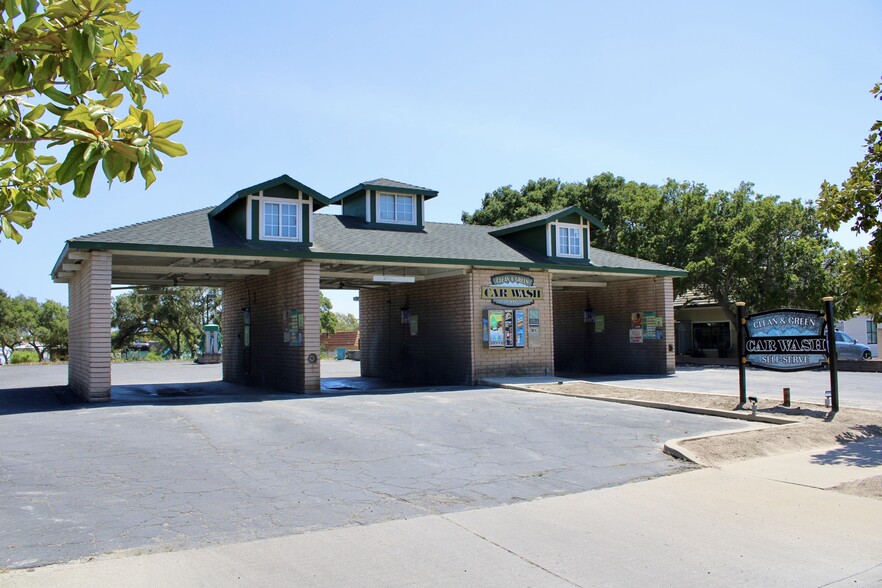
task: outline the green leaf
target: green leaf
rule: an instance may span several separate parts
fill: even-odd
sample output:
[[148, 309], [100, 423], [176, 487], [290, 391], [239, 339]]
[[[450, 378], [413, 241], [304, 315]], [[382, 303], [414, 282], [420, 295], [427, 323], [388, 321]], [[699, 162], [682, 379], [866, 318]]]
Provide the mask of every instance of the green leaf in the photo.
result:
[[5, 8], [10, 20], [15, 17], [19, 16], [21, 13], [15, 0], [4, 0]]
[[140, 166], [139, 168], [142, 176], [145, 181], [145, 189], [149, 188], [151, 184], [155, 181], [156, 177], [154, 172], [152, 168], [148, 166]]
[[162, 138], [154, 138], [152, 142], [155, 149], [163, 153], [172, 157], [182, 156], [187, 154], [186, 148], [181, 144]]
[[13, 227], [7, 219], [5, 215], [0, 218], [0, 226], [2, 226], [2, 231], [5, 237], [13, 240], [17, 243], [21, 243], [22, 237], [18, 231]]
[[61, 184], [65, 184], [74, 179], [80, 172], [83, 161], [83, 156], [86, 150], [87, 144], [78, 144], [71, 148], [62, 164], [55, 170], [56, 180]]
[[138, 148], [120, 141], [113, 141], [108, 144], [112, 150], [132, 162], [137, 163], [139, 160]]
[[75, 106], [76, 103], [72, 100], [71, 95], [63, 92], [54, 87], [50, 86], [44, 89], [43, 94], [47, 96], [54, 101], [65, 106]]
[[179, 131], [182, 127], [184, 121], [178, 120], [171, 120], [173, 121], [164, 122], [157, 125], [149, 133], [155, 138], [166, 138]]
[[30, 18], [36, 11], [38, 5], [37, 0], [21, 0], [21, 6], [26, 18]]
[[36, 158], [37, 163], [44, 165], [54, 165], [57, 161], [54, 156], [45, 155], [41, 155]]
[[30, 111], [23, 119], [28, 121], [40, 119], [47, 109], [43, 104], [39, 104]]
[[102, 160], [102, 168], [106, 177], [110, 183], [114, 179], [122, 174], [126, 170], [126, 166], [129, 165], [125, 158], [115, 151], [109, 151]]
[[36, 215], [33, 211], [19, 211], [15, 210], [6, 213], [6, 217], [10, 222], [15, 223], [28, 229]]
[[90, 192], [94, 174], [97, 167], [97, 160], [84, 170], [82, 174], [78, 175], [74, 180], [74, 188], [73, 192], [74, 196], [81, 198], [88, 196]]

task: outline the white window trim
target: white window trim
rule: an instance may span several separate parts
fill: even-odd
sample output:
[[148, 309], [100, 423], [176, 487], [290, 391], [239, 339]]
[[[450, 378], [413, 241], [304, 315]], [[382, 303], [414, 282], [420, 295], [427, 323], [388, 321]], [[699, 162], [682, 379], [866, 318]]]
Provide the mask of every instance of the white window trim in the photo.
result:
[[[262, 195], [258, 197], [259, 205], [259, 216], [260, 240], [271, 241], [298, 242], [302, 241], [303, 228], [302, 199], [293, 199], [265, 197]], [[296, 213], [296, 235], [293, 237], [273, 236], [265, 234], [265, 203], [294, 205]], [[281, 218], [281, 208], [280, 210], [280, 220]]]
[[[376, 222], [384, 224], [396, 224], [412, 226], [417, 226], [417, 208], [420, 204], [416, 194], [403, 194], [387, 192], [381, 192], [377, 191], [375, 203], [376, 208], [375, 213]], [[412, 199], [413, 218], [411, 221], [395, 220], [390, 220], [382, 219], [380, 214], [381, 196], [393, 196], [396, 200], [396, 204], [394, 208], [396, 216], [397, 217], [397, 198], [402, 197], [408, 197]]]
[[[585, 257], [585, 247], [583, 229], [582, 225], [579, 225], [567, 223], [555, 223], [555, 236], [556, 254], [558, 257], [562, 257], [580, 259]], [[580, 254], [564, 253], [561, 250], [560, 228], [564, 228], [576, 231], [579, 239]]]

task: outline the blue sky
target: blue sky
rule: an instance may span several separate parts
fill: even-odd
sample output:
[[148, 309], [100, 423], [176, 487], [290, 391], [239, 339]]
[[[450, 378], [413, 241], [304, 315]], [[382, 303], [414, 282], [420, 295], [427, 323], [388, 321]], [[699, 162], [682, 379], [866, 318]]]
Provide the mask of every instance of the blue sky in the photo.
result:
[[[42, 211], [21, 245], [0, 241], [0, 287], [8, 292], [67, 302], [67, 286], [52, 284], [48, 273], [68, 238], [217, 204], [239, 189], [285, 173], [331, 197], [363, 180], [385, 177], [434, 188], [441, 194], [427, 204], [428, 221], [459, 222], [462, 211], [477, 209], [484, 194], [504, 184], [518, 187], [539, 176], [578, 182], [607, 170], [635, 181], [661, 183], [668, 177], [705, 183], [711, 189], [732, 189], [742, 181], [754, 182], [758, 193], [813, 200], [823, 179], [840, 182], [863, 153], [863, 141], [882, 108], [867, 92], [882, 75], [877, 28], [882, 19], [882, 4], [875, 1], [821, 2], [405, 2], [183, 2], [132, 0], [132, 9], [141, 11], [140, 47], [143, 52], [162, 52], [172, 67], [164, 77], [171, 95], [147, 100], [159, 120], [184, 119], [184, 129], [175, 137], [187, 145], [189, 156], [169, 160], [149, 191], [140, 182], [108, 188], [97, 175], [92, 195], [82, 201], [70, 196]], [[349, 293], [334, 297], [336, 311], [356, 312]], [[844, 229], [837, 235], [846, 248], [867, 244]]]

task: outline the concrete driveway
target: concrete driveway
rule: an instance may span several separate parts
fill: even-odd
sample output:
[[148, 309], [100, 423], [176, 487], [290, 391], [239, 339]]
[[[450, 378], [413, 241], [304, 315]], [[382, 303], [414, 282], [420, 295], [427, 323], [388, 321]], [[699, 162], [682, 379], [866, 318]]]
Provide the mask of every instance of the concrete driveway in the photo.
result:
[[539, 497], [565, 495], [691, 469], [661, 453], [662, 443], [669, 438], [744, 427], [741, 422], [562, 397], [485, 388], [471, 389], [442, 388], [415, 392], [290, 397], [217, 383], [174, 386], [175, 394], [134, 394], [104, 405], [60, 404], [49, 387], [0, 391], [0, 522], [0, 567], [29, 567], [124, 549], [154, 551], [221, 544], [528, 501]]
[[[630, 387], [701, 393], [727, 394], [737, 398], [739, 388], [738, 371], [736, 367], [679, 366], [673, 375], [581, 375], [575, 377], [591, 382], [615, 384]], [[748, 395], [782, 399], [782, 388], [790, 387], [792, 402], [810, 402], [823, 405], [825, 391], [830, 389], [830, 376], [828, 371], [804, 371], [785, 373], [748, 368], [746, 378]], [[882, 410], [882, 373], [839, 372], [840, 405], [844, 407], [855, 407]]]

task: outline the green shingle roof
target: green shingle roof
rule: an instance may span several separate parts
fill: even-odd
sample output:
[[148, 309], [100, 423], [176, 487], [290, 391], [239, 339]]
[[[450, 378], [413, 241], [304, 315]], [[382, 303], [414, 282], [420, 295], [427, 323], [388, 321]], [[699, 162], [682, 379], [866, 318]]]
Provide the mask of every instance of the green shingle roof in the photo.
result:
[[447, 263], [459, 265], [482, 265], [579, 269], [590, 271], [623, 272], [681, 276], [687, 274], [679, 269], [595, 248], [591, 249], [591, 261], [556, 259], [545, 256], [493, 235], [500, 228], [464, 224], [426, 223], [423, 230], [411, 231], [377, 228], [356, 217], [313, 214], [313, 246], [275, 242], [247, 241], [209, 213], [217, 209], [205, 208], [199, 210], [78, 237], [69, 241], [70, 248], [117, 249], [203, 253], [219, 253], [248, 256], [257, 254], [280, 257], [377, 261], [382, 260], [415, 263]]
[[316, 203], [315, 208], [317, 209], [330, 204], [330, 199], [317, 191], [285, 174], [278, 177], [240, 190], [236, 192], [211, 212], [212, 216], [217, 215], [238, 200], [276, 186], [285, 185], [300, 191], [304, 194], [314, 199]]
[[530, 217], [505, 225], [493, 228], [492, 234], [498, 236], [520, 231], [544, 224], [575, 214], [580, 216], [599, 228], [603, 229], [604, 227], [600, 221], [577, 206], [572, 206], [559, 210], [551, 211]]
[[427, 188], [383, 178], [379, 178], [371, 181], [362, 182], [330, 199], [330, 203], [337, 203], [349, 196], [366, 189], [381, 190], [399, 193], [418, 194], [422, 194], [427, 200], [438, 195], [438, 191]]

